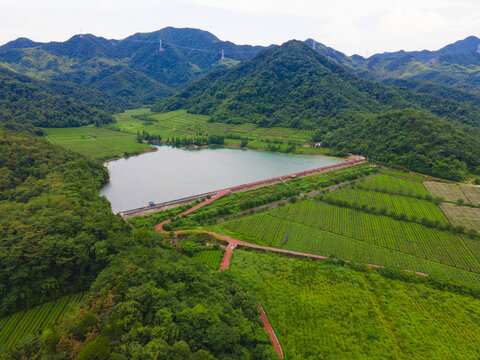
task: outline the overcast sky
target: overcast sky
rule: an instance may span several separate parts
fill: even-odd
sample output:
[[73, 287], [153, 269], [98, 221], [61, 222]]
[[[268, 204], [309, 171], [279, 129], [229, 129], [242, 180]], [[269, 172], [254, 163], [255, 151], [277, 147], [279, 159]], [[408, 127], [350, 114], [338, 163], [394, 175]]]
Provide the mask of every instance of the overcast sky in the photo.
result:
[[480, 0], [179, 0], [0, 0], [0, 44], [21, 37], [27, 37], [36, 41], [63, 41], [78, 33], [90, 33], [108, 38], [120, 39], [137, 32], [150, 32], [167, 26], [200, 28], [211, 32], [223, 40], [229, 40], [239, 44], [252, 44], [267, 45], [273, 43], [279, 44], [290, 39], [304, 40], [310, 37], [326, 45], [331, 46], [350, 55], [356, 53], [363, 56], [385, 51], [435, 49], [471, 35], [480, 36]]

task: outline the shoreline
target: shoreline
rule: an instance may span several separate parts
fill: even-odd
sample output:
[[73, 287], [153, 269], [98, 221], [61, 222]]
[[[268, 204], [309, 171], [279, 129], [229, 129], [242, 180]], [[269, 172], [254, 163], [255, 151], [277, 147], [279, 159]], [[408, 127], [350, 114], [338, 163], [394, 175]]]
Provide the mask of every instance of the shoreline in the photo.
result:
[[142, 142], [154, 147], [139, 153], [133, 153], [127, 156], [120, 156], [103, 160], [104, 165], [112, 161], [123, 159], [135, 156], [139, 156], [147, 153], [159, 151], [156, 146], [163, 146], [182, 147], [192, 149], [203, 149], [213, 147], [215, 146], [232, 149], [238, 149], [258, 151], [283, 154], [288, 155], [318, 156], [325, 157], [340, 160], [345, 160], [347, 161], [353, 159], [356, 155], [350, 155], [347, 157], [341, 157], [329, 155], [323, 154], [325, 153], [295, 152], [287, 153], [279, 151], [270, 151], [266, 148], [257, 148], [241, 147], [237, 145], [233, 144], [223, 144], [225, 145], [212, 144], [199, 146], [193, 145], [176, 145], [168, 143], [160, 142], [151, 142], [144, 140]]

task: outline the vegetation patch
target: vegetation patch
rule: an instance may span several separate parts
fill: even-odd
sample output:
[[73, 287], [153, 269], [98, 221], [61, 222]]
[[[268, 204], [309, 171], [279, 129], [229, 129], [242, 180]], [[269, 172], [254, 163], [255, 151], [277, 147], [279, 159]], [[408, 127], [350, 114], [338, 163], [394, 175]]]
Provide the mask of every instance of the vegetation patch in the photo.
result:
[[102, 160], [137, 154], [143, 152], [148, 149], [152, 148], [150, 145], [138, 142], [136, 136], [128, 133], [97, 127], [92, 125], [88, 126], [71, 128], [54, 128], [44, 129], [48, 140], [65, 148], [79, 153], [89, 157]]
[[13, 345], [20, 339], [26, 336], [41, 332], [46, 328], [50, 327], [64, 315], [76, 307], [85, 303], [85, 294], [81, 293], [74, 295], [66, 296], [54, 301], [43, 304], [27, 310], [22, 311], [0, 319], [0, 349]]
[[229, 270], [237, 275], [258, 294], [280, 341], [284, 353], [288, 359], [326, 358], [331, 359], [360, 358], [383, 359], [437, 359], [454, 358], [475, 359], [480, 353], [476, 344], [480, 339], [480, 300], [472, 297], [439, 290], [421, 283], [413, 283], [387, 278], [393, 273], [387, 270], [383, 276], [365, 267], [357, 267], [363, 271], [355, 271], [328, 261], [314, 261], [298, 260], [269, 254], [236, 250]]
[[455, 202], [459, 201], [463, 203], [467, 202], [468, 200], [465, 195], [457, 184], [438, 182], [428, 181], [424, 183], [425, 186], [433, 197], [438, 197], [450, 202]]
[[475, 208], [464, 206], [458, 206], [453, 204], [447, 203], [441, 203], [440, 206], [442, 210], [453, 224], [464, 227], [465, 229], [474, 230], [478, 233], [480, 233], [480, 208]]

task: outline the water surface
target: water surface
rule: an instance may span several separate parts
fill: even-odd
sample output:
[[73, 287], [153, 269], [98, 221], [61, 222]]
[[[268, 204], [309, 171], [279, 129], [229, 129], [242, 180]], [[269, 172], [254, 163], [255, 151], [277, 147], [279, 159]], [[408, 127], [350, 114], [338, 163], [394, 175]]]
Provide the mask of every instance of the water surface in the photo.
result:
[[162, 145], [158, 147], [158, 151], [118, 160], [112, 161], [106, 164], [110, 174], [110, 182], [101, 191], [101, 195], [105, 195], [111, 203], [114, 212], [147, 206], [149, 201], [157, 203], [203, 193], [270, 178], [329, 165], [341, 162], [341, 160], [322, 156], [292, 155], [246, 149], [236, 149], [217, 147], [195, 149]]

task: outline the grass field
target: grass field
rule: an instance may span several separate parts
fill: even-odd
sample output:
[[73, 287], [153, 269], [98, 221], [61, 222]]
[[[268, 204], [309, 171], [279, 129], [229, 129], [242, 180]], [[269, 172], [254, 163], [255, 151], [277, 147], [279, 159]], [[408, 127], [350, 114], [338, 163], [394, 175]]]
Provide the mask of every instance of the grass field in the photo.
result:
[[221, 135], [228, 138], [231, 135], [248, 138], [252, 140], [263, 140], [267, 139], [287, 142], [292, 140], [302, 144], [310, 141], [312, 133], [306, 130], [298, 130], [278, 127], [268, 128], [259, 128], [256, 124], [250, 123], [245, 123], [240, 125], [236, 125], [221, 123], [211, 123], [208, 116], [187, 113], [184, 109], [161, 114], [149, 112], [151, 110], [144, 108], [139, 109], [129, 110], [123, 113], [115, 115], [117, 123], [110, 126], [112, 127], [135, 134], [144, 130], [152, 134], [160, 134], [163, 139], [174, 137], [188, 137], [204, 135]]
[[205, 263], [213, 270], [219, 270], [222, 261], [225, 253], [225, 249], [213, 250], [209, 250], [211, 249], [207, 250], [203, 250], [199, 252], [198, 252], [192, 257], [195, 259], [201, 261]]
[[14, 344], [21, 338], [41, 331], [48, 326], [54, 323], [62, 316], [73, 307], [82, 303], [86, 297], [83, 293], [64, 297], [57, 300], [40, 305], [28, 310], [22, 311], [0, 319], [0, 349]]
[[468, 199], [457, 184], [445, 183], [439, 182], [428, 181], [423, 183], [433, 197], [440, 197], [447, 201], [451, 202], [455, 202], [459, 200], [463, 200], [464, 202], [468, 202]]
[[453, 224], [463, 226], [467, 229], [473, 229], [480, 233], [480, 208], [473, 208], [465, 206], [458, 206], [453, 204], [447, 203], [443, 203], [439, 205], [443, 211]]
[[66, 148], [93, 158], [100, 159], [106, 159], [119, 157], [128, 154], [140, 153], [152, 147], [147, 144], [138, 143], [136, 135], [104, 128], [98, 128], [91, 125], [87, 126], [72, 128], [45, 128], [46, 136], [49, 141], [60, 145]]
[[480, 300], [471, 297], [438, 290], [423, 284], [415, 284], [386, 278], [374, 272], [360, 272], [318, 261], [314, 262], [281, 257], [270, 254], [235, 250], [229, 271], [236, 273], [259, 297], [272, 325], [276, 331], [284, 353], [289, 360], [308, 359], [478, 359], [480, 355]]
[[[263, 213], [234, 220], [212, 226], [213, 230], [251, 243], [328, 256], [332, 256], [367, 263], [396, 266], [433, 275], [439, 278], [471, 283], [480, 283], [480, 244], [477, 240], [413, 223], [398, 220], [385, 216], [368, 214], [357, 210], [332, 205], [311, 199], [269, 210]], [[287, 233], [288, 238], [286, 245], [282, 243]]]

